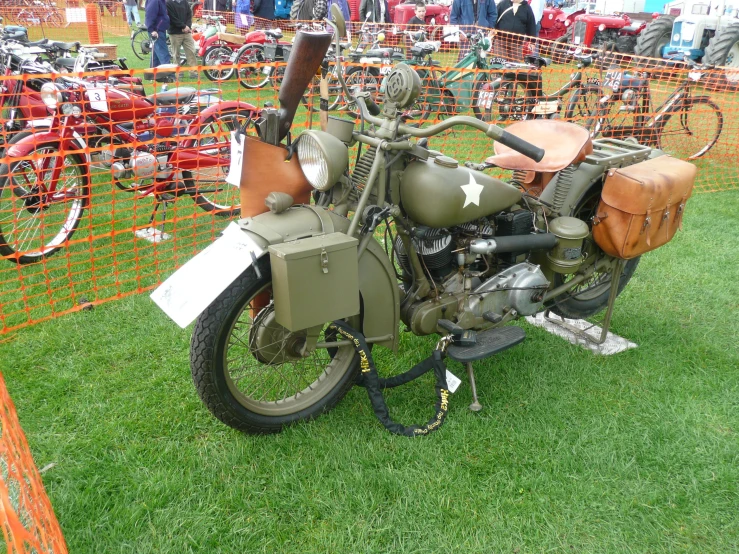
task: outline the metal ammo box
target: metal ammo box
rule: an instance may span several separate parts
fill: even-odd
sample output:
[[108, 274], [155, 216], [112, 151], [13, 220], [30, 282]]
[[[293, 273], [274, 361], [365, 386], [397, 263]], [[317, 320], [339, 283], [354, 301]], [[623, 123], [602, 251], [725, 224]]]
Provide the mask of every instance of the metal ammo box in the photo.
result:
[[301, 330], [338, 319], [358, 314], [360, 310], [358, 276], [357, 239], [337, 232], [269, 246], [273, 290], [277, 323], [291, 331]]

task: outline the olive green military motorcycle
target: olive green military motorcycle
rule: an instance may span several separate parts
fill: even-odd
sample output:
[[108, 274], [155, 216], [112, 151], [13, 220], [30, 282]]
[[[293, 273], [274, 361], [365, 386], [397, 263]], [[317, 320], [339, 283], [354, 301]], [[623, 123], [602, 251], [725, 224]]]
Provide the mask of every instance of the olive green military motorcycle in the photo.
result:
[[[402, 113], [418, 99], [421, 85], [417, 73], [402, 63], [384, 80], [385, 97], [381, 108], [363, 91], [343, 89], [356, 100], [361, 123], [329, 118], [326, 130], [305, 130], [290, 147], [314, 193], [312, 203], [298, 205], [284, 192], [273, 192], [265, 200], [270, 212], [239, 220], [238, 225], [253, 245], [251, 263], [198, 318], [191, 343], [191, 368], [198, 394], [213, 414], [227, 425], [252, 433], [275, 432], [294, 422], [310, 419], [334, 407], [356, 382], [366, 362], [353, 342], [331, 322], [339, 320], [361, 333], [369, 347], [398, 348], [401, 325], [416, 335], [441, 334], [439, 349], [467, 366], [475, 409], [479, 409], [471, 364], [521, 342], [526, 332], [509, 322], [547, 310], [568, 318], [585, 318], [606, 309], [609, 318], [613, 303], [636, 269], [639, 257], [627, 260], [605, 253], [591, 235], [606, 173], [663, 155], [630, 141], [592, 140], [587, 131], [575, 125], [554, 120], [523, 121], [505, 130], [470, 117], [456, 116], [423, 129], [403, 124]], [[260, 131], [263, 140], [277, 144], [287, 137], [302, 91], [297, 74], [308, 84], [324, 55], [318, 51], [310, 68], [300, 49], [319, 38], [325, 50], [332, 39], [300, 32], [280, 92], [280, 110], [265, 110]], [[461, 163], [432, 149], [427, 139], [456, 126], [468, 126], [489, 136], [496, 153], [483, 163]], [[498, 180], [483, 171], [493, 167], [514, 171], [509, 181]], [[344, 19], [332, 12], [335, 40], [344, 35]], [[350, 147], [357, 147], [355, 162], [350, 170]]]

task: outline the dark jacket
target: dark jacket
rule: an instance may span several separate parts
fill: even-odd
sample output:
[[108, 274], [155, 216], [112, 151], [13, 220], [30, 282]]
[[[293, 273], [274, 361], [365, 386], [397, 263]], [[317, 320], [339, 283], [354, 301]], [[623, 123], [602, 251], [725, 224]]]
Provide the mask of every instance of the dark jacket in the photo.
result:
[[255, 0], [253, 5], [254, 7], [254, 16], [260, 18], [270, 20], [275, 20], [274, 8], [275, 10], [274, 0]]
[[145, 24], [147, 29], [150, 33], [156, 31], [161, 33], [169, 30], [170, 22], [165, 0], [148, 0], [146, 4], [145, 15]]
[[192, 10], [188, 1], [189, 0], [166, 0], [166, 7], [170, 20], [169, 33], [172, 34], [183, 34], [183, 29], [186, 27], [191, 28], [192, 24]]
[[477, 6], [477, 14], [475, 14], [475, 7], [472, 0], [453, 0], [450, 22], [453, 25], [472, 25], [476, 23], [478, 26], [491, 29], [495, 27], [498, 12], [494, 0], [479, 0], [476, 2]]
[[513, 4], [511, 0], [502, 0], [498, 6], [498, 21], [496, 25], [496, 29], [513, 33], [536, 37], [536, 21], [535, 16], [531, 7], [525, 0], [521, 2], [515, 14], [512, 9]]
[[[372, 13], [370, 20], [377, 23], [390, 23], [390, 16], [388, 4], [386, 0], [361, 0], [359, 13], [360, 21], [364, 21], [367, 13], [370, 12]], [[384, 19], [382, 16], [382, 8], [380, 2], [384, 3]]]

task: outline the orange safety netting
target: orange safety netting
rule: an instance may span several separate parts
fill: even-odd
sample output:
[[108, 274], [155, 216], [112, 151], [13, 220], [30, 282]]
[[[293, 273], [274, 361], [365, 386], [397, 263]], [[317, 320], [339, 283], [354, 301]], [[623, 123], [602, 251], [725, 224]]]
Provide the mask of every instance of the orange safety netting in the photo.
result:
[[[26, 74], [3, 77], [3, 142], [10, 143], [0, 159], [0, 276], [0, 333], [154, 287], [217, 236], [230, 219], [238, 216], [239, 190], [226, 182], [230, 157], [230, 132], [246, 123], [250, 134], [259, 108], [278, 103], [277, 96], [295, 25], [289, 22], [280, 36], [261, 32], [261, 43], [244, 46], [244, 36], [234, 27], [218, 35], [205, 60], [211, 65], [181, 68], [170, 83], [157, 82], [146, 69], [116, 69], [112, 62], [95, 58], [99, 70], [86, 73], [87, 84], [67, 83], [63, 99], [52, 114], [40, 98], [40, 87], [50, 76]], [[556, 116], [587, 126], [597, 136], [633, 138], [693, 162], [699, 167], [697, 191], [736, 189], [739, 175], [734, 159], [739, 140], [735, 83], [731, 68], [696, 72], [686, 66], [604, 52], [581, 52], [565, 44], [541, 41], [533, 45], [517, 36], [466, 29], [468, 39], [428, 49], [413, 47], [414, 41], [399, 28], [355, 25], [352, 48], [343, 51], [345, 79], [352, 85], [361, 85], [381, 103], [380, 81], [401, 59], [414, 66], [424, 82], [417, 102], [406, 110], [406, 118], [422, 125], [460, 113], [505, 126], [522, 118]], [[431, 139], [430, 146], [462, 161], [481, 162], [492, 154], [492, 143], [484, 134], [459, 127]], [[294, 122], [293, 135], [308, 127], [318, 128], [318, 81], [305, 91]], [[354, 107], [337, 84], [335, 63], [329, 58], [329, 108], [334, 115], [354, 119]], [[64, 126], [65, 137], [44, 134], [49, 125], [61, 125], [63, 105], [76, 110], [77, 124]], [[501, 65], [503, 61], [523, 62], [532, 51], [557, 61], [545, 67]], [[147, 65], [147, 51], [139, 61], [129, 50], [130, 35], [114, 45], [132, 64]], [[380, 58], [368, 52], [384, 43], [377, 40], [382, 29], [397, 45]], [[490, 40], [478, 57], [463, 67], [453, 67], [481, 40]], [[613, 67], [620, 68], [618, 93], [613, 93]], [[9, 106], [16, 106], [13, 123], [8, 128]], [[228, 60], [233, 52], [239, 52], [236, 67]], [[104, 40], [115, 42], [106, 26]], [[119, 28], [128, 28], [118, 12]], [[360, 53], [356, 49], [358, 40], [366, 46]], [[602, 101], [606, 89], [613, 100]], [[113, 89], [102, 86], [112, 78]]]
[[66, 544], [59, 524], [55, 516], [16, 413], [15, 407], [7, 391], [3, 377], [0, 372], [0, 520], [8, 554], [31, 553], [58, 554], [67, 553]]

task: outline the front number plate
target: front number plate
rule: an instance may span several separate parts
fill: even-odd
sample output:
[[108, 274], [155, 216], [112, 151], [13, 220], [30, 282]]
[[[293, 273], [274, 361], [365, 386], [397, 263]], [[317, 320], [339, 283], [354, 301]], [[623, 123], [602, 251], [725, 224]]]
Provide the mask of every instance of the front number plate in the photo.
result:
[[263, 253], [262, 248], [234, 222], [231, 222], [218, 239], [187, 262], [156, 289], [151, 295], [152, 300], [175, 322], [182, 328], [187, 327], [197, 317], [244, 271]]

